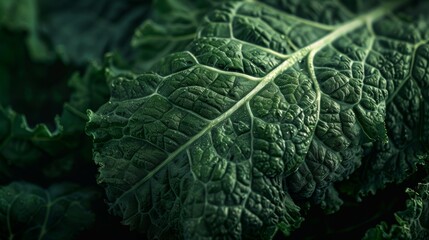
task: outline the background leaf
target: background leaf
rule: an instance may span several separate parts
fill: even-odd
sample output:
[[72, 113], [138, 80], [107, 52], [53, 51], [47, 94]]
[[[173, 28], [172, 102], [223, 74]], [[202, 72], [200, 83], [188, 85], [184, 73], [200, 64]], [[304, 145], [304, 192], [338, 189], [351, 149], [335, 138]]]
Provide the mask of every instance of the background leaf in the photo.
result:
[[368, 231], [363, 239], [366, 240], [401, 239], [429, 239], [429, 233], [429, 184], [425, 183], [422, 183], [417, 186], [416, 190], [410, 189], [405, 190], [409, 194], [409, 198], [406, 203], [406, 209], [402, 211], [395, 213], [397, 224], [390, 226], [384, 222], [383, 222]]
[[23, 182], [14, 182], [6, 186], [0, 188], [0, 237], [3, 239], [37, 239], [41, 240], [56, 239], [72, 239], [79, 232], [89, 227], [94, 222], [94, 215], [90, 210], [90, 206], [93, 201], [97, 199], [97, 193], [87, 189], [83, 189], [75, 185], [69, 184], [57, 184], [53, 185], [46, 190], [32, 184]]

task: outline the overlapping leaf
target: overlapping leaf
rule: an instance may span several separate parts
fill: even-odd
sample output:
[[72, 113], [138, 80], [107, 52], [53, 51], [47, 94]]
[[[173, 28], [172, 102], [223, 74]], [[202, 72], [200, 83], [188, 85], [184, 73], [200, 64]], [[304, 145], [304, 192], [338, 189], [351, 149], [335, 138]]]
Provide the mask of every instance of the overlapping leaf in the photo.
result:
[[[69, 82], [72, 92], [70, 100], [65, 104], [61, 116], [55, 116], [54, 125], [44, 122], [31, 126], [27, 121], [26, 116], [11, 109], [9, 104], [16, 106], [30, 116], [32, 111], [26, 111], [26, 102], [36, 108], [34, 112], [42, 121], [50, 120], [48, 116], [41, 116], [48, 113], [41, 108], [45, 105], [40, 105], [33, 98], [43, 103], [43, 97], [34, 97], [36, 87], [32, 88], [27, 84], [28, 89], [20, 92], [30, 91], [29, 95], [23, 94], [8, 98], [9, 102], [2, 103], [6, 107], [0, 106], [0, 178], [2, 183], [13, 177], [18, 178], [28, 175], [38, 176], [37, 172], [49, 177], [56, 177], [67, 172], [72, 168], [76, 158], [80, 158], [84, 151], [75, 152], [75, 149], [85, 141], [83, 131], [87, 119], [85, 113], [88, 108], [97, 109], [109, 96], [108, 89], [104, 75], [104, 71], [101, 67], [93, 65], [89, 68], [84, 76], [74, 75]], [[13, 92], [11, 89], [27, 79], [16, 77], [12, 85], [12, 79], [4, 79], [6, 84], [10, 84], [11, 88], [1, 88], [0, 93], [5, 94]], [[9, 101], [18, 98], [17, 102]], [[56, 104], [64, 105], [61, 101]], [[49, 97], [45, 94], [47, 102]]]
[[0, 187], [0, 239], [16, 239], [28, 240], [33, 239], [46, 240], [63, 239], [72, 239], [79, 232], [89, 227], [94, 222], [94, 215], [90, 210], [90, 206], [97, 196], [96, 192], [87, 189], [83, 189], [78, 186], [70, 184], [59, 184], [53, 185], [46, 190], [32, 184], [23, 182], [14, 182], [6, 186]]
[[62, 0], [58, 1], [40, 0], [39, 6], [40, 18], [40, 23], [38, 27], [38, 31], [45, 34], [50, 41], [53, 48], [71, 63], [82, 65], [95, 60], [101, 62], [106, 52], [116, 51], [124, 55], [131, 56], [133, 52], [131, 49], [131, 39], [136, 27], [148, 17], [149, 13], [149, 9], [152, 1], [140, 0], [110, 1], [111, 0], [88, 1], [84, 0], [78, 1], [72, 1]]
[[39, 33], [39, 18], [38, 5], [36, 0], [4, 0], [0, 2], [0, 27], [5, 28], [16, 31], [24, 32], [28, 35], [24, 39], [27, 45], [30, 54], [33, 59], [38, 60], [49, 60], [53, 58], [53, 54], [48, 47], [45, 42], [41, 40]]
[[[389, 42], [383, 39], [375, 42], [374, 48], [379, 48], [378, 53], [386, 55], [379, 60], [388, 61], [390, 65], [405, 66], [403, 71], [390, 72], [386, 71], [386, 76], [393, 80], [388, 82], [389, 97], [386, 102], [387, 107], [386, 126], [389, 138], [388, 142], [376, 142], [368, 151], [361, 167], [353, 176], [351, 180], [343, 186], [346, 191], [360, 196], [375, 192], [389, 183], [400, 183], [417, 170], [417, 166], [426, 163], [429, 152], [428, 132], [429, 120], [428, 112], [429, 95], [427, 90], [429, 86], [428, 62], [429, 58], [429, 22], [426, 17], [429, 4], [410, 9], [397, 17], [389, 20], [404, 32], [403, 36], [395, 42], [389, 43], [397, 49], [393, 51], [386, 51], [386, 46]], [[385, 26], [375, 26], [385, 32], [391, 31]], [[411, 64], [404, 65], [403, 61], [411, 61]]]
[[397, 224], [389, 226], [384, 222], [369, 230], [368, 231], [363, 240], [408, 239], [424, 240], [429, 238], [429, 208], [428, 210], [429, 202], [429, 184], [423, 183], [417, 186], [416, 190], [410, 189], [406, 189], [409, 197], [406, 204], [406, 209], [395, 214]]
[[163, 57], [171, 53], [182, 50], [195, 38], [198, 25], [208, 11], [225, 2], [236, 2], [239, 0], [225, 0], [217, 1], [213, 0], [205, 1], [198, 0], [194, 1], [188, 0], [159, 0], [154, 2], [149, 18], [137, 28], [132, 40], [132, 46], [138, 53], [136, 64], [139, 69], [148, 70]]

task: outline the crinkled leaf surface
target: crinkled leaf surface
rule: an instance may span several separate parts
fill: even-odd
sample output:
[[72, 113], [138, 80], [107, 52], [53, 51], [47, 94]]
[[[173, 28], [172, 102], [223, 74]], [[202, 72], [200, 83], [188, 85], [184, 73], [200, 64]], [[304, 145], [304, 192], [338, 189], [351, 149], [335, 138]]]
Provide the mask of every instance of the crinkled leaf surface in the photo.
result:
[[[0, 104], [0, 166], [0, 183], [4, 180], [5, 176], [16, 176], [12, 168], [16, 167], [21, 168], [29, 166], [46, 166], [52, 163], [43, 156], [48, 154], [57, 156], [56, 161], [62, 158], [57, 154], [64, 151], [67, 145], [60, 136], [63, 128], [56, 116], [61, 110], [63, 102], [67, 100], [69, 93], [67, 86], [67, 77], [72, 70], [59, 60], [50, 62], [33, 62], [31, 57], [30, 50], [26, 43], [26, 32], [14, 31], [0, 26]], [[59, 172], [69, 167], [67, 159], [60, 164]]]
[[91, 202], [96, 198], [96, 193], [87, 189], [83, 189], [78, 186], [70, 184], [59, 184], [53, 185], [47, 189], [44, 189], [32, 184], [23, 182], [14, 182], [6, 186], [0, 187], [0, 239], [20, 239], [25, 240], [34, 239], [45, 240], [72, 239], [79, 232], [89, 227], [94, 222], [94, 216], [90, 209]]
[[138, 54], [135, 65], [139, 69], [148, 70], [163, 57], [168, 54], [184, 49], [196, 36], [197, 28], [201, 20], [208, 11], [225, 2], [237, 2], [238, 0], [158, 0], [153, 3], [150, 14], [150, 17], [137, 28], [132, 40], [132, 46]]
[[112, 84], [112, 99], [95, 113], [91, 112], [87, 130], [94, 138], [94, 158], [100, 169], [99, 181], [106, 189], [111, 211], [123, 218], [123, 223], [148, 234], [149, 238], [167, 238], [177, 233], [188, 239], [237, 238], [270, 238], [280, 228], [286, 235], [300, 223], [299, 209], [292, 200], [310, 199], [318, 204], [324, 200], [326, 190], [337, 201], [335, 190], [330, 188], [331, 184], [348, 176], [358, 166], [363, 155], [362, 144], [375, 141], [388, 142], [385, 122], [386, 106], [401, 90], [413, 72], [419, 71], [423, 77], [416, 80], [416, 90], [427, 85], [427, 73], [416, 65], [418, 49], [427, 46], [427, 31], [409, 25], [408, 10], [411, 6], [404, 1], [382, 1], [369, 7], [358, 2], [346, 6], [337, 1], [301, 1], [293, 2], [268, 0], [263, 2], [248, 1], [227, 3], [215, 8], [204, 17], [194, 40], [185, 51], [175, 53], [164, 58], [153, 67], [153, 72], [141, 74], [124, 74], [115, 78]]
[[[399, 47], [410, 49], [411, 66], [404, 77], [399, 80], [388, 82], [389, 97], [386, 102], [387, 107], [386, 126], [389, 138], [388, 142], [375, 142], [363, 160], [362, 166], [356, 172], [351, 179], [344, 187], [350, 192], [360, 196], [375, 192], [389, 183], [400, 183], [417, 170], [417, 165], [424, 164], [429, 152], [428, 130], [429, 126], [429, 77], [428, 72], [429, 48], [428, 41], [429, 37], [427, 13], [429, 9], [429, 4], [422, 4], [406, 11], [393, 20], [410, 40], [397, 43]], [[392, 59], [392, 64], [402, 64], [401, 52], [397, 51], [386, 54], [385, 59]], [[394, 73], [393, 78], [399, 73]]]
[[[51, 131], [45, 124], [39, 124], [34, 127], [29, 127], [25, 117], [14, 112], [13, 110], [4, 108], [0, 106], [0, 183], [12, 177], [17, 177], [15, 169], [21, 169], [30, 172], [35, 173], [41, 170], [46, 175], [51, 176], [55, 176], [68, 170], [71, 168], [72, 161], [69, 157], [55, 159], [53, 162], [48, 156], [60, 156], [68, 147], [69, 142], [62, 140], [63, 127], [60, 124], [57, 117], [56, 122], [57, 126], [55, 131]], [[37, 166], [37, 169], [29, 169], [29, 167], [34, 167]]]
[[424, 240], [429, 238], [429, 184], [423, 183], [424, 184], [419, 184], [416, 190], [410, 189], [406, 190], [409, 195], [409, 199], [406, 204], [406, 210], [394, 214], [398, 224], [396, 224], [389, 226], [384, 222], [369, 230], [368, 231], [363, 239], [366, 240], [404, 239], [413, 240]]

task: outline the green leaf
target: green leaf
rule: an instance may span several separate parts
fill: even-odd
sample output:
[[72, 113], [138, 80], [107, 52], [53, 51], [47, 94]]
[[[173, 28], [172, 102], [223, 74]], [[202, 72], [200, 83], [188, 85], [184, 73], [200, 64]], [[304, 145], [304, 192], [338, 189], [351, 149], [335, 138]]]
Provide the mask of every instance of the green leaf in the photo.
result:
[[237, 0], [223, 0], [219, 1], [209, 0], [158, 0], [153, 3], [150, 17], [140, 26], [137, 28], [132, 40], [132, 46], [138, 53], [136, 61], [137, 67], [144, 70], [148, 70], [161, 59], [168, 54], [184, 49], [196, 36], [196, 30], [201, 20], [208, 11], [225, 2], [237, 2]]
[[[260, 2], [244, 1], [236, 3], [227, 3], [215, 8], [204, 17], [193, 42], [188, 45], [185, 51], [172, 54], [162, 59], [152, 68], [153, 72], [138, 74], [121, 74], [112, 81], [111, 99], [96, 112], [90, 112], [87, 132], [94, 137], [94, 160], [100, 167], [98, 180], [106, 189], [111, 212], [123, 218], [123, 223], [148, 234], [149, 238], [167, 238], [179, 233], [186, 238], [229, 238], [270, 237], [278, 228], [288, 235], [301, 219], [291, 196], [296, 200], [309, 200], [314, 203], [322, 203], [328, 188], [329, 199], [338, 204], [324, 203], [328, 210], [335, 209], [340, 202], [331, 188], [332, 183], [348, 177], [360, 164], [364, 154], [363, 145], [369, 142], [385, 142], [388, 136], [385, 124], [386, 106], [418, 66], [413, 61], [419, 48], [427, 45], [428, 36], [422, 32], [428, 24], [425, 17], [419, 23], [406, 19], [412, 6], [403, 1], [386, 1], [371, 8], [347, 7], [336, 1], [323, 3], [312, 1], [297, 2], [287, 5], [274, 1]], [[421, 3], [420, 10], [428, 7], [427, 3]], [[422, 79], [417, 84], [422, 87], [426, 80]], [[322, 14], [314, 15], [315, 9]]]
[[[25, 117], [16, 113], [10, 109], [4, 109], [0, 104], [0, 128], [4, 135], [0, 137], [0, 183], [8, 182], [12, 179], [31, 179], [43, 176], [51, 178], [59, 176], [68, 172], [75, 166], [77, 157], [81, 153], [75, 153], [75, 148], [76, 150], [81, 142], [76, 141], [76, 137], [83, 134], [80, 132], [66, 133], [63, 126], [60, 122], [60, 118], [55, 118], [56, 126], [55, 131], [51, 131], [45, 124], [38, 124], [34, 127], [29, 127]], [[83, 128], [85, 122], [81, 122], [80, 128]]]
[[[61, 162], [55, 170], [55, 174], [52, 170], [53, 162], [45, 155], [56, 156], [60, 156], [67, 148], [71, 147], [70, 144], [76, 144], [64, 141], [63, 135], [63, 127], [60, 123], [58, 118], [56, 118], [56, 130], [52, 131], [44, 124], [38, 124], [33, 128], [29, 127], [25, 117], [16, 113], [10, 109], [5, 109], [0, 104], [0, 127], [2, 133], [0, 137], [0, 161], [2, 166], [0, 172], [0, 181], [2, 182], [16, 174], [15, 169], [22, 169], [28, 171], [28, 168], [36, 166], [47, 175], [53, 176], [57, 176], [62, 173], [67, 172], [72, 167], [72, 159], [66, 158], [61, 158], [54, 160]], [[33, 167], [32, 172], [38, 172]]]
[[61, 122], [65, 127], [66, 134], [74, 134], [83, 132], [87, 120], [86, 112], [88, 109], [97, 110], [101, 105], [107, 101], [110, 95], [109, 87], [107, 85], [107, 80], [105, 74], [105, 67], [92, 62], [88, 67], [83, 75], [74, 74], [69, 81], [69, 86], [72, 90], [72, 93], [68, 102], [65, 103], [61, 118]]
[[[397, 73], [390, 73], [392, 81], [388, 82], [389, 97], [386, 101], [387, 108], [386, 125], [388, 136], [388, 142], [375, 142], [373, 147], [368, 149], [366, 156], [363, 160], [362, 166], [352, 177], [349, 183], [342, 186], [350, 193], [358, 197], [367, 195], [369, 193], [375, 194], [377, 190], [383, 188], [390, 183], [400, 183], [417, 170], [418, 165], [423, 165], [427, 163], [427, 157], [429, 153], [428, 131], [429, 123], [429, 94], [427, 90], [429, 86], [428, 64], [429, 56], [429, 35], [427, 31], [428, 23], [426, 16], [429, 6], [428, 4], [405, 11], [396, 21], [399, 28], [409, 33], [409, 38], [417, 37], [403, 42], [395, 42], [396, 46], [407, 52], [403, 59], [407, 58], [412, 63], [406, 66], [406, 73], [399, 78]], [[398, 54], [392, 52], [385, 59], [393, 59]]]
[[44, 42], [42, 41], [38, 32], [39, 17], [37, 1], [35, 0], [2, 0], [0, 3], [0, 27], [5, 27], [11, 30], [25, 32], [29, 35], [26, 38], [26, 43], [28, 47], [31, 57], [35, 60], [52, 60], [53, 56], [52, 52], [48, 48]]
[[58, 52], [69, 62], [80, 65], [93, 61], [101, 62], [106, 51], [117, 51], [125, 55], [129, 56], [133, 54], [131, 46], [131, 38], [136, 27], [148, 17], [151, 1], [131, 0], [116, 1], [104, 0], [93, 1], [81, 0], [76, 1], [60, 0], [56, 1], [46, 0], [39, 0], [40, 23], [37, 29], [52, 42], [52, 47]]
[[31, 49], [27, 44], [27, 39], [30, 33], [26, 25], [20, 22], [29, 22], [24, 16], [25, 11], [36, 11], [33, 7], [33, 1], [23, 1], [19, 0], [8, 5], [6, 1], [1, 3], [8, 15], [3, 15], [5, 20], [0, 25], [0, 165], [0, 183], [6, 183], [14, 179], [23, 179], [32, 180], [47, 177], [58, 177], [68, 172], [78, 164], [90, 160], [90, 146], [89, 139], [83, 132], [87, 119], [85, 112], [89, 108], [96, 109], [108, 99], [109, 92], [104, 75], [104, 68], [94, 64], [88, 68], [85, 76], [74, 75], [67, 86], [68, 79], [75, 68], [66, 64], [61, 60], [57, 58], [46, 61], [35, 60], [31, 55]]
[[395, 213], [397, 224], [389, 226], [384, 222], [369, 230], [367, 232], [363, 239], [366, 240], [388, 240], [386, 239], [417, 240], [429, 239], [429, 183], [422, 183], [417, 186], [416, 191], [409, 188], [405, 191], [408, 193], [410, 199], [406, 201], [406, 210]]
[[0, 37], [1, 41], [0, 48], [0, 104], [5, 107], [12, 106], [15, 111], [21, 113], [25, 113], [30, 124], [33, 126], [40, 122], [44, 122], [51, 128], [55, 127], [54, 116], [60, 112], [63, 104], [68, 98], [70, 93], [67, 87], [67, 80], [71, 74], [75, 70], [72, 66], [67, 66], [60, 59], [56, 59], [46, 62], [33, 61], [28, 47], [26, 44], [27, 33], [23, 32], [19, 32], [0, 27]]
[[320, 205], [323, 210], [326, 214], [331, 214], [336, 212], [340, 209], [344, 202], [343, 201], [339, 196], [339, 195], [336, 189], [331, 185], [326, 189], [324, 198], [320, 203]]
[[79, 232], [90, 227], [94, 220], [94, 215], [90, 209], [90, 205], [97, 198], [97, 193], [91, 190], [83, 189], [78, 186], [71, 184], [59, 184], [53, 185], [46, 190], [32, 184], [23, 182], [14, 182], [6, 186], [0, 187], [0, 239], [37, 239], [41, 240], [56, 239], [72, 239]]
[[[53, 1], [47, 0], [2, 0], [0, 4], [0, 26], [16, 31], [21, 31], [27, 33], [26, 42], [32, 59], [36, 61], [53, 61], [59, 53], [62, 59], [73, 64], [82, 65], [94, 60], [101, 61], [107, 51], [117, 51], [123, 54], [132, 55], [131, 46], [131, 38], [136, 27], [147, 18], [151, 1], [128, 0], [120, 1], [101, 0], [97, 1], [75, 1], [71, 2], [66, 0]], [[76, 36], [80, 36], [77, 41]]]
[[31, 31], [34, 27], [36, 20], [37, 22], [36, 12], [36, 8], [34, 0], [5, 0], [0, 2], [0, 25], [5, 26], [12, 29], [21, 30], [26, 30]]

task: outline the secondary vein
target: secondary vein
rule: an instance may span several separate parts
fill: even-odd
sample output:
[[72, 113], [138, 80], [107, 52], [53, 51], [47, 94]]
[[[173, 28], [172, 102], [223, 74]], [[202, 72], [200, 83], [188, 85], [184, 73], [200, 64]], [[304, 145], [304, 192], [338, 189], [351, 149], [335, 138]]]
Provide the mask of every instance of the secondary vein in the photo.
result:
[[258, 85], [251, 91], [223, 114], [211, 121], [207, 126], [168, 156], [165, 160], [146, 175], [146, 176], [136, 183], [128, 190], [121, 194], [111, 206], [111, 209], [116, 206], [123, 197], [134, 191], [150, 179], [163, 168], [175, 159], [177, 156], [188, 148], [199, 139], [207, 133], [214, 127], [228, 118], [249, 101], [266, 86], [270, 83], [283, 72], [302, 60], [311, 52], [317, 52], [340, 37], [370, 22], [373, 22], [378, 19], [389, 13], [406, 2], [406, 0], [401, 0], [399, 1], [393, 1], [383, 5], [367, 13], [360, 15], [353, 20], [343, 24], [327, 35], [319, 40], [311, 44], [292, 54], [285, 61], [262, 78]]

